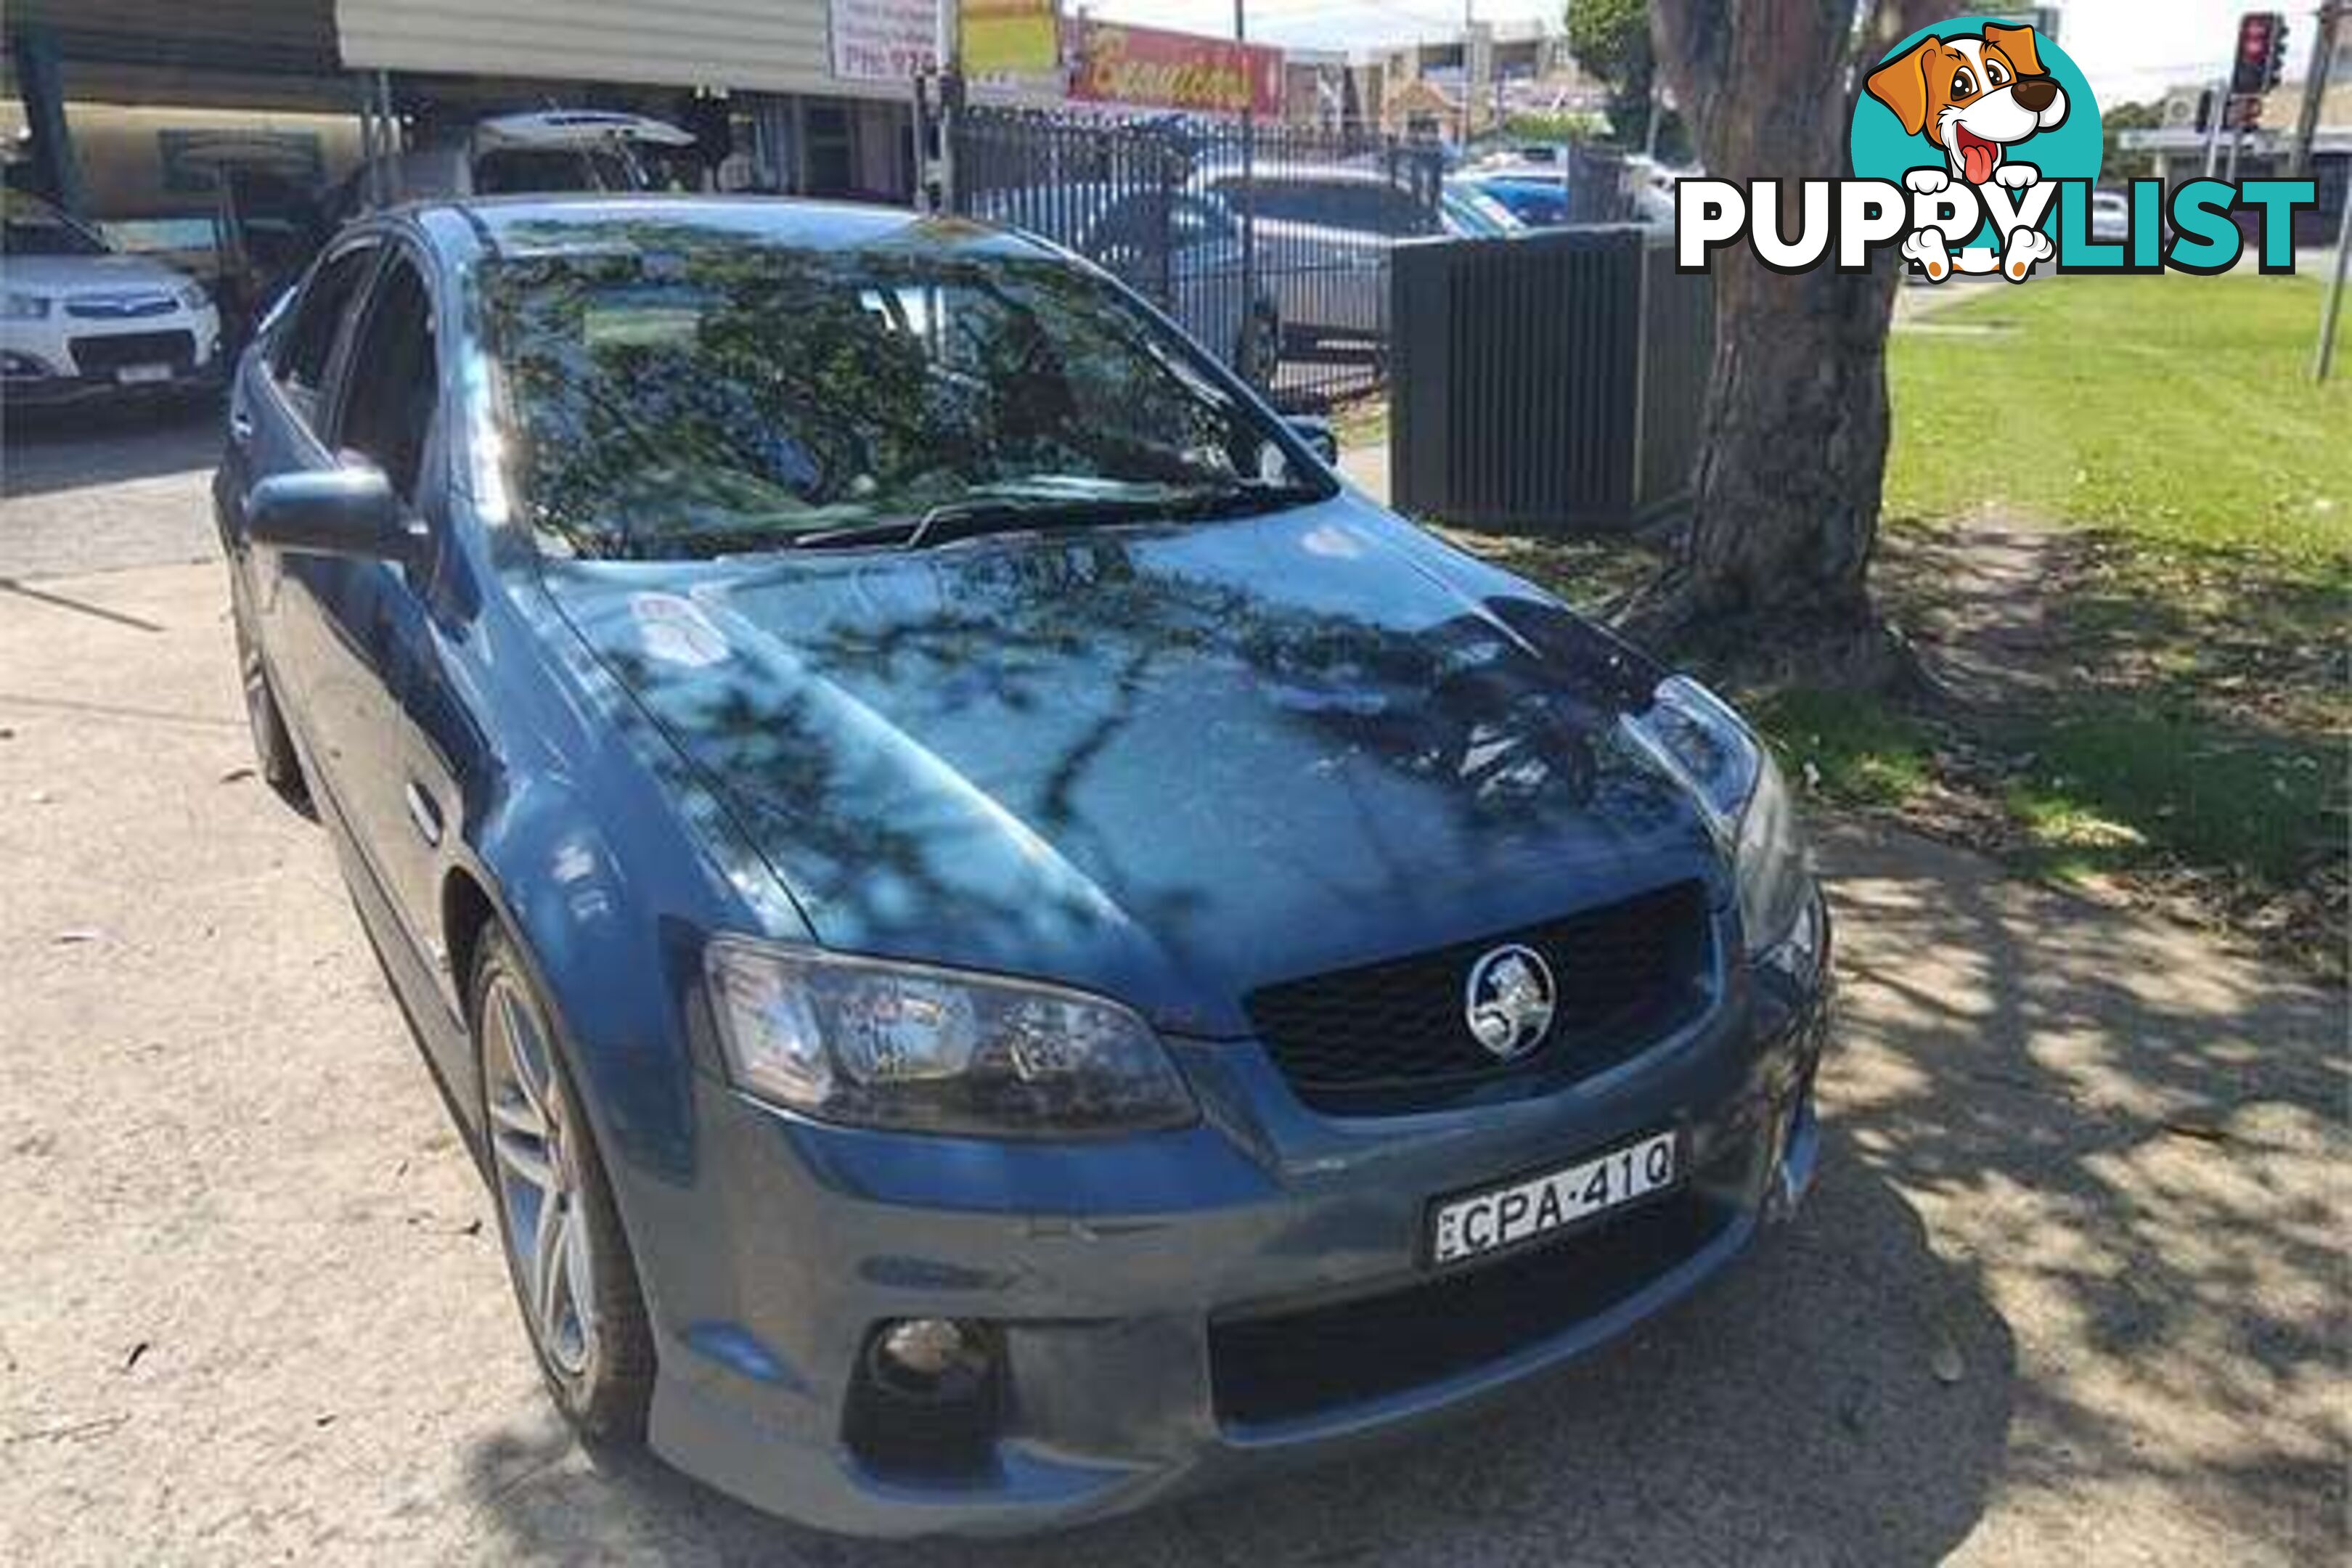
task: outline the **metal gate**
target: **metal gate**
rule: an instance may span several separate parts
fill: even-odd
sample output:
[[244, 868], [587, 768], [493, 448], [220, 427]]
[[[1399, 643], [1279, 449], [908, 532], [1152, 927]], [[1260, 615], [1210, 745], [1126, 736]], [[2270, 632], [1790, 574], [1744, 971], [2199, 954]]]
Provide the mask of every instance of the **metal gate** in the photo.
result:
[[1442, 161], [1436, 149], [1374, 136], [1285, 127], [1174, 120], [1110, 121], [1031, 110], [963, 107], [950, 118], [947, 208], [956, 214], [1024, 228], [1090, 258], [1159, 305], [1197, 341], [1290, 410], [1311, 410], [1385, 388], [1390, 358], [1389, 257], [1399, 241], [1442, 233]]

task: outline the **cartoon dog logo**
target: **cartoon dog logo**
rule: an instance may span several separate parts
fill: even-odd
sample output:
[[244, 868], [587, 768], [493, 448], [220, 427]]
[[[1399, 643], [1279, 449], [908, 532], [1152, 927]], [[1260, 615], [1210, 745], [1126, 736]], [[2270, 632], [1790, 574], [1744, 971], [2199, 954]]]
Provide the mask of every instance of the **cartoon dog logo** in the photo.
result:
[[[2042, 66], [2033, 28], [1986, 23], [1980, 34], [1927, 37], [1875, 69], [1867, 79], [1867, 92], [1895, 112], [1908, 135], [1921, 135], [1946, 153], [1948, 168], [1915, 167], [1904, 177], [1910, 190], [1929, 194], [1942, 191], [1956, 178], [1978, 186], [1994, 182], [2015, 192], [2041, 179], [2036, 164], [2010, 158], [2008, 149], [2064, 121], [2069, 108], [2065, 92]], [[2000, 270], [2021, 281], [2035, 262], [2055, 252], [2048, 236], [2036, 228], [2021, 227], [2009, 237]], [[1903, 253], [1920, 262], [1931, 279], [1941, 280], [1954, 262], [1938, 232], [1922, 228], [1905, 240]]]

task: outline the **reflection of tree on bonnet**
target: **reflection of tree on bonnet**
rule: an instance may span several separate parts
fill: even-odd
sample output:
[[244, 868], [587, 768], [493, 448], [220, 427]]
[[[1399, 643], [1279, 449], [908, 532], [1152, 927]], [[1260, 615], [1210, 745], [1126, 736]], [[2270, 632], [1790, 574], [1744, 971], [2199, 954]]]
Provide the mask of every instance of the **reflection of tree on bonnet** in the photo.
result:
[[[1302, 907], [1337, 894], [1449, 902], [1543, 862], [1559, 874], [1693, 831], [1671, 791], [1614, 743], [1612, 717], [1596, 700], [1618, 650], [1541, 600], [1478, 603], [1430, 578], [1420, 592], [1398, 592], [1400, 541], [1310, 511], [1221, 523], [1085, 531], [940, 550], [798, 554], [774, 563], [561, 568], [551, 579], [568, 611], [702, 767], [736, 784], [761, 820], [757, 831], [828, 941], [884, 941], [903, 923], [935, 932], [950, 910], [973, 962], [1002, 962], [1043, 941], [1073, 943], [1104, 921], [1143, 926], [1171, 957], [1230, 963], [1222, 901], [1234, 888], [1265, 888], [1264, 866], [1281, 865]], [[650, 657], [632, 598], [656, 585], [707, 617], [726, 655], [705, 664]], [[1262, 584], [1311, 574], [1312, 586], [1275, 600]], [[1007, 819], [1034, 839], [1025, 857], [1007, 853]], [[1601, 679], [1564, 682], [1557, 666], [1570, 660]]]

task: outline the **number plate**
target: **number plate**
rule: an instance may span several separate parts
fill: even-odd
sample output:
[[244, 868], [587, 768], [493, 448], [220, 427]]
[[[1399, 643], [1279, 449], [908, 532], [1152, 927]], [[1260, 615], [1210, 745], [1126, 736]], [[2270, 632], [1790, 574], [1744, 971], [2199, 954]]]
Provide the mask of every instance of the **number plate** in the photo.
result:
[[1675, 1185], [1681, 1176], [1678, 1135], [1671, 1131], [1653, 1134], [1599, 1156], [1467, 1195], [1438, 1201], [1431, 1213], [1428, 1257], [1436, 1266], [1455, 1263], [1530, 1241]]
[[119, 367], [116, 373], [119, 382], [125, 384], [159, 383], [170, 381], [173, 368], [168, 363], [142, 363], [139, 364], [128, 364]]

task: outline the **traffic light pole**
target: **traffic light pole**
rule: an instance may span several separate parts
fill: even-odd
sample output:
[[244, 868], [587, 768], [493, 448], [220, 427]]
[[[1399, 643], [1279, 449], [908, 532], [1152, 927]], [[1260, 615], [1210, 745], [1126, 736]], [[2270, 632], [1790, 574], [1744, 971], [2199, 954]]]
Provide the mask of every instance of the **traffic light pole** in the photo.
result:
[[2347, 258], [2352, 258], [2352, 189], [2347, 189], [2342, 205], [2333, 279], [2326, 293], [2313, 370], [2314, 381], [2324, 384], [2329, 377], [2347, 282]]
[[2331, 0], [2319, 10], [2288, 177], [2301, 177], [2310, 172], [2312, 149], [2335, 51], [2336, 28], [2349, 9], [2343, 0]]

